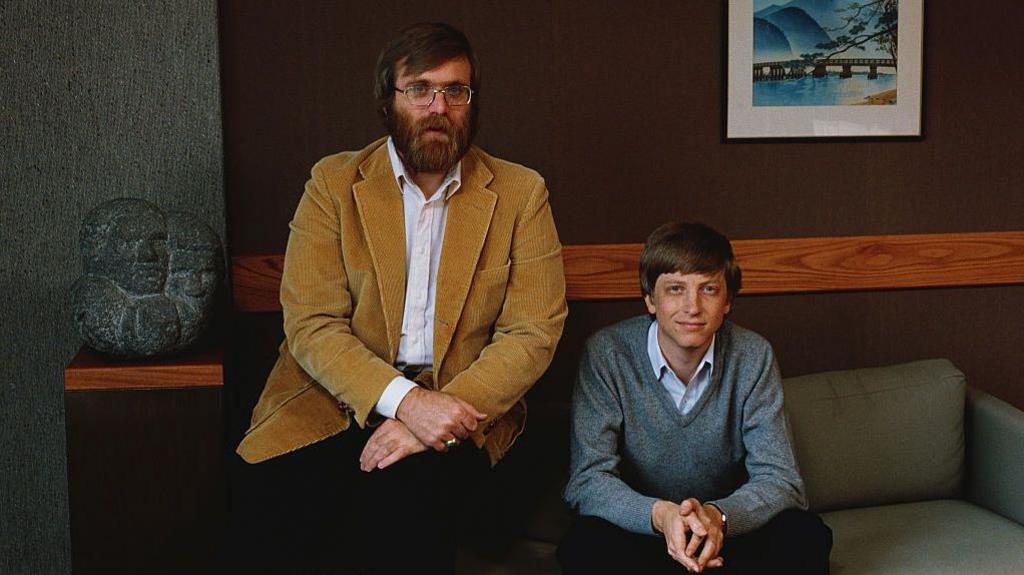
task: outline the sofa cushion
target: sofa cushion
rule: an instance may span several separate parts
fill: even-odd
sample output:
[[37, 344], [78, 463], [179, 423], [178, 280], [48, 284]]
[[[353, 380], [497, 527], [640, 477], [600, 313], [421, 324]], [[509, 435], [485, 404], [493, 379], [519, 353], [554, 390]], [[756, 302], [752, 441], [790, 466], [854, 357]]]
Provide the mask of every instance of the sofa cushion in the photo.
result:
[[963, 419], [965, 396], [965, 377], [947, 359], [921, 361], [888, 367], [829, 372], [791, 378], [784, 380], [785, 406], [794, 437], [794, 447], [812, 510], [822, 511], [960, 496], [963, 473], [964, 451]]
[[998, 515], [962, 500], [937, 500], [932, 501], [837, 511], [823, 514], [823, 520], [833, 529], [833, 548], [831, 556], [831, 575], [837, 575], [905, 575], [945, 573], [996, 574], [1024, 573], [1024, 527]]

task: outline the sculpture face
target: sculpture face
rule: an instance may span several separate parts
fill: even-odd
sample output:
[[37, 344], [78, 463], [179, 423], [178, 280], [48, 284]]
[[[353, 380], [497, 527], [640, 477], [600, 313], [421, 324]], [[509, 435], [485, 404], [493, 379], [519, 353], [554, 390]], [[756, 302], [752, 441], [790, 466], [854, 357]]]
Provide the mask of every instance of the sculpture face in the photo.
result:
[[168, 216], [169, 240], [168, 245], [170, 254], [169, 271], [166, 290], [168, 296], [180, 299], [184, 303], [196, 308], [209, 306], [212, 302], [221, 276], [222, 265], [220, 240], [213, 231], [185, 214], [178, 212], [171, 212]]
[[209, 300], [213, 297], [218, 281], [218, 268], [217, 261], [219, 254], [212, 248], [207, 249], [175, 249], [170, 258], [170, 270], [167, 282], [167, 291], [169, 295], [196, 300], [200, 302]]
[[162, 292], [167, 278], [168, 257], [167, 242], [167, 229], [163, 214], [149, 203], [137, 200], [115, 200], [101, 206], [89, 216], [82, 233], [83, 252], [86, 273], [106, 278], [131, 295], [150, 295]]
[[141, 295], [158, 293], [162, 291], [167, 277], [168, 266], [167, 235], [163, 222], [142, 213], [142, 218], [120, 219], [114, 223], [105, 256], [110, 259], [107, 269], [109, 278], [130, 293]]
[[137, 357], [167, 354], [182, 350], [196, 341], [209, 324], [216, 294], [223, 272], [222, 248], [219, 237], [213, 230], [190, 215], [179, 212], [165, 213], [151, 203], [137, 199], [117, 199], [102, 204], [88, 214], [81, 231], [81, 243], [85, 272], [72, 288], [75, 319], [84, 340], [94, 349], [120, 357]]

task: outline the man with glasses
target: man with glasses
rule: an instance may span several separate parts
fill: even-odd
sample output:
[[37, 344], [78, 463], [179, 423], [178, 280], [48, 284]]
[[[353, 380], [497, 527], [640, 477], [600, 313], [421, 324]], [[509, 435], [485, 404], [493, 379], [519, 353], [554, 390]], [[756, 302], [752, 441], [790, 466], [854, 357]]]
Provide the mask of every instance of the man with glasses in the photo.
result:
[[[479, 68], [465, 35], [446, 24], [419, 24], [407, 28], [384, 48], [377, 61], [375, 93], [388, 136], [359, 151], [335, 154], [316, 163], [292, 222], [280, 289], [286, 338], [238, 453], [264, 476], [260, 516], [250, 522], [267, 546], [251, 546], [261, 568], [278, 557], [288, 572], [451, 573], [454, 568], [457, 510], [461, 497], [509, 448], [525, 424], [524, 394], [549, 365], [566, 316], [561, 252], [543, 180], [535, 171], [494, 157], [472, 146], [479, 110]], [[298, 557], [311, 559], [299, 568]]]

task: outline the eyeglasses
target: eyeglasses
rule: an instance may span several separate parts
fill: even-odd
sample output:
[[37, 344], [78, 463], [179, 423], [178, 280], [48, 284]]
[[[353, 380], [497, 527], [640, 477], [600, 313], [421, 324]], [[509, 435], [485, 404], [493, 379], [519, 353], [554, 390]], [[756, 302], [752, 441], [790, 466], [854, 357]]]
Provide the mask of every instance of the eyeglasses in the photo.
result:
[[414, 85], [404, 89], [395, 88], [395, 91], [405, 94], [408, 101], [412, 106], [421, 107], [428, 107], [433, 103], [438, 93], [442, 94], [447, 105], [452, 106], [462, 106], [467, 104], [472, 100], [473, 90], [469, 86], [463, 85], [452, 85], [441, 88], [434, 88], [424, 85]]

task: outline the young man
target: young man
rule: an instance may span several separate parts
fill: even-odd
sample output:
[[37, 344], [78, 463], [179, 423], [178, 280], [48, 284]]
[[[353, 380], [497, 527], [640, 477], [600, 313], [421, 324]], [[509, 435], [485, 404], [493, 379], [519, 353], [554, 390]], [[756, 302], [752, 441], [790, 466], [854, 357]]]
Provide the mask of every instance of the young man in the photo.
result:
[[251, 542], [252, 558], [261, 565], [283, 557], [285, 572], [452, 573], [457, 530], [456, 513], [461, 495], [503, 456], [525, 424], [524, 394], [549, 365], [566, 316], [561, 252], [542, 177], [528, 168], [496, 158], [471, 145], [479, 109], [479, 68], [465, 35], [444, 23], [411, 25], [383, 49], [377, 63], [375, 94], [389, 135], [360, 150], [327, 156], [315, 165], [292, 222], [280, 289], [286, 339], [237, 453], [265, 475], [266, 488], [260, 495], [264, 516], [251, 522], [263, 543]]
[[567, 502], [582, 516], [559, 547], [559, 558], [566, 573], [674, 573], [718, 568], [731, 573], [827, 573], [832, 532], [816, 516], [805, 511], [806, 502], [785, 419], [780, 375], [770, 345], [762, 337], [725, 320], [741, 284], [741, 274], [728, 240], [707, 226], [694, 223], [668, 223], [649, 235], [640, 258], [640, 284], [649, 315], [633, 318], [604, 329], [587, 341], [573, 397], [570, 478], [564, 494]]

